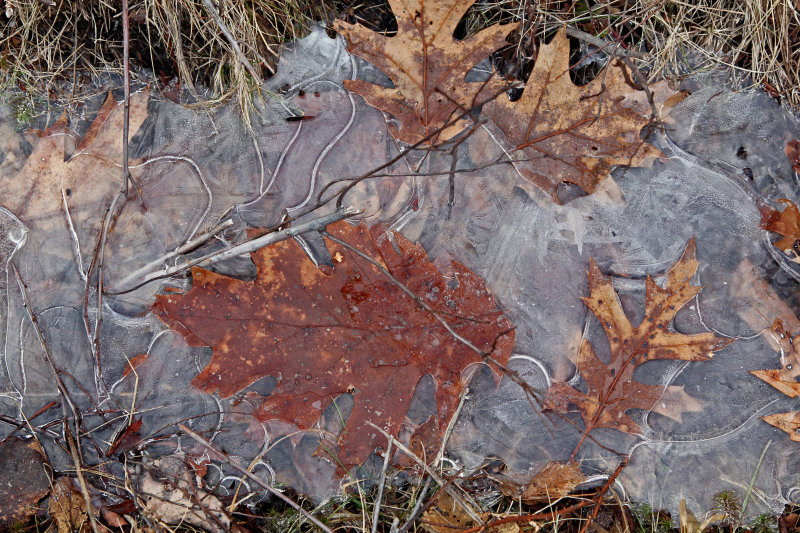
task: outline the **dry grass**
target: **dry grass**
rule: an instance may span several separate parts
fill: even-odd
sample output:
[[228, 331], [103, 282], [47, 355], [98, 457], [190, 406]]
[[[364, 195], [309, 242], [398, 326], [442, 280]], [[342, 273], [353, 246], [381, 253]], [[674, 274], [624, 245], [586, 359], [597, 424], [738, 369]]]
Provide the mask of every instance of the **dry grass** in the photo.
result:
[[732, 69], [736, 87], [761, 86], [781, 96], [795, 109], [800, 108], [800, 0], [608, 0], [596, 2], [588, 0], [515, 0], [479, 1], [470, 9], [467, 33], [499, 20], [522, 19], [524, 31], [520, 42], [525, 43], [526, 32], [540, 38], [564, 24], [629, 48], [646, 52], [646, 58], [638, 65], [649, 73], [650, 80], [680, 76], [720, 66]]
[[[101, 0], [73, 1], [60, 0], [51, 5], [52, 0], [5, 0], [5, 16], [0, 23], [0, 87], [16, 86], [40, 99], [61, 97], [60, 89], [71, 86], [74, 79], [80, 84], [82, 74], [92, 75], [100, 71], [122, 72], [122, 32], [119, 3]], [[149, 69], [164, 81], [176, 73], [189, 92], [212, 101], [235, 97], [243, 104], [248, 101], [255, 84], [253, 78], [242, 66], [225, 37], [201, 0], [130, 0], [132, 64]], [[260, 76], [267, 79], [275, 70], [279, 43], [303, 36], [308, 21], [326, 16], [326, 3], [310, 0], [250, 0], [218, 2], [221, 17]]]
[[[758, 85], [774, 88], [791, 106], [800, 107], [800, 0], [579, 0], [478, 0], [469, 11], [464, 22], [465, 34], [498, 22], [521, 20], [524, 26], [512, 55], [523, 77], [535, 51], [535, 36], [541, 38], [563, 24], [648, 53], [640, 65], [652, 79], [678, 76], [721, 65], [732, 67], [739, 86]], [[37, 99], [62, 97], [58, 88], [72, 87], [71, 81], [82, 74], [121, 70], [122, 38], [118, 1], [92, 0], [81, 1], [25, 0], [5, 0], [6, 15], [0, 22], [0, 87], [18, 86]], [[177, 74], [188, 91], [207, 101], [235, 98], [245, 108], [257, 84], [239, 60], [201, 0], [131, 0], [131, 61], [165, 79]], [[320, 0], [219, 0], [220, 16], [260, 76], [266, 80], [275, 68], [279, 43], [302, 35], [308, 20], [332, 20], [336, 14], [384, 30], [392, 28], [392, 15], [385, 0], [354, 1]]]

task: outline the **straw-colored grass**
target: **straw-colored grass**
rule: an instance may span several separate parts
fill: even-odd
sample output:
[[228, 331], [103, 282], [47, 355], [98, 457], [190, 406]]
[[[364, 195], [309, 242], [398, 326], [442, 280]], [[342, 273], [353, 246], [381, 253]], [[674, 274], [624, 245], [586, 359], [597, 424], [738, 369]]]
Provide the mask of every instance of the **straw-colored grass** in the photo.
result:
[[[5, 0], [6, 12], [0, 23], [0, 87], [16, 86], [40, 98], [55, 96], [52, 92], [66, 86], [76, 77], [79, 85], [82, 73], [94, 74], [99, 70], [117, 72], [122, 71], [122, 31], [119, 0], [58, 1], [51, 5], [51, 0]], [[177, 74], [186, 89], [209, 100], [235, 98], [244, 105], [255, 86], [253, 76], [244, 68], [202, 0], [130, 0], [131, 58], [132, 65], [152, 70], [155, 76]], [[312, 0], [259, 0], [237, 1], [224, 0], [216, 3], [220, 10], [220, 16], [261, 78], [267, 79], [274, 71], [281, 42], [303, 36], [308, 21], [326, 16], [326, 4]]]
[[[682, 75], [717, 66], [731, 67], [739, 85], [761, 85], [773, 89], [795, 108], [800, 107], [800, 0], [514, 0], [478, 0], [467, 14], [464, 27], [467, 34], [500, 21], [522, 20], [515, 59], [526, 59], [525, 48], [532, 53], [535, 41], [564, 23], [588, 33], [646, 52], [647, 57], [638, 64], [652, 80]], [[122, 45], [119, 0], [5, 0], [5, 17], [0, 17], [0, 88], [13, 84], [40, 98], [51, 97], [81, 72], [121, 70]], [[199, 93], [206, 101], [235, 97], [245, 108], [257, 83], [238, 58], [202, 0], [131, 0], [132, 63], [160, 74], [177, 74], [190, 93]], [[308, 21], [333, 19], [337, 14], [375, 27], [392, 18], [385, 0], [346, 1], [336, 0], [219, 0], [220, 17], [263, 80], [274, 72], [280, 42], [301, 36]]]
[[715, 67], [730, 67], [737, 87], [762, 86], [777, 93], [796, 109], [800, 107], [800, 0], [589, 0], [505, 0], [483, 1], [479, 0], [468, 13], [467, 34], [499, 20], [523, 20], [522, 42], [530, 41], [530, 33], [540, 38], [565, 24], [626, 47], [646, 52], [646, 58], [638, 66], [649, 75], [650, 80], [680, 76]]

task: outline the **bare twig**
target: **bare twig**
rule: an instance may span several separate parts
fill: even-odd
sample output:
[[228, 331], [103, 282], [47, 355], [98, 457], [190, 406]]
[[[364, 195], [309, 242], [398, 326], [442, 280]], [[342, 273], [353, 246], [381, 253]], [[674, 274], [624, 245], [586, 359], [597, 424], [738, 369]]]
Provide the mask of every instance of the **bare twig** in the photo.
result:
[[[608, 48], [615, 48], [616, 44], [598, 37], [592, 35], [570, 26], [566, 26], [566, 32], [568, 36], [584, 41], [599, 49], [604, 51]], [[647, 57], [645, 53], [633, 50], [623, 49], [619, 49], [614, 52], [615, 56], [630, 57], [638, 59], [643, 59]]]
[[630, 456], [625, 454], [615, 470], [608, 478], [600, 490], [595, 501], [595, 506], [592, 513], [589, 518], [584, 524], [579, 533], [586, 533], [589, 527], [597, 516], [600, 510], [602, 502], [606, 494], [624, 468], [628, 464]]
[[118, 287], [124, 287], [134, 282], [152, 271], [172, 258], [185, 254], [193, 250], [233, 224], [233, 220], [229, 219], [215, 226], [196, 238], [191, 240], [183, 245], [150, 262], [144, 266], [130, 273], [122, 279], [114, 284]]
[[194, 266], [206, 266], [248, 253], [252, 252], [278, 242], [289, 239], [309, 231], [322, 231], [330, 224], [356, 215], [361, 212], [351, 207], [338, 209], [331, 214], [252, 239], [235, 246], [212, 252], [181, 265], [166, 268], [162, 270], [151, 272], [145, 275], [142, 280], [132, 287], [123, 287], [121, 282], [115, 286], [113, 291], [108, 291], [107, 294], [119, 294], [132, 291], [152, 281], [170, 276], [185, 271]]
[[259, 87], [263, 85], [263, 81], [250, 62], [244, 54], [241, 49], [238, 42], [231, 33], [218, 13], [216, 7], [211, 0], [203, 0], [203, 2], [228, 41], [239, 60], [248, 71], [255, 81], [258, 83]]
[[378, 492], [375, 501], [372, 524], [372, 533], [376, 533], [378, 525], [380, 510], [386, 478], [387, 471], [391, 460], [393, 443], [391, 439], [389, 439], [384, 459], [383, 468], [382, 466], [381, 476], [378, 487]]
[[424, 485], [417, 498], [417, 501], [411, 513], [405, 523], [398, 529], [392, 531], [389, 533], [405, 533], [414, 523], [423, 510], [424, 508], [424, 499], [432, 483], [433, 479], [432, 477], [428, 476]]
[[22, 298], [22, 302], [41, 346], [46, 360], [54, 375], [57, 389], [72, 413], [72, 419], [75, 426], [75, 438], [68, 424], [69, 417], [66, 411], [66, 406], [62, 403], [62, 409], [64, 417], [64, 433], [76, 471], [77, 476], [86, 507], [86, 511], [90, 519], [93, 532], [99, 533], [99, 530], [85, 478], [83, 474], [79, 437], [80, 433], [80, 414], [63, 382], [60, 374], [53, 361], [42, 331], [30, 305], [27, 293], [27, 288], [20, 275], [15, 263], [11, 262], [10, 264], [16, 279]]
[[459, 493], [456, 488], [438, 475], [435, 470], [428, 465], [406, 446], [398, 441], [390, 434], [378, 426], [367, 420], [366, 424], [377, 430], [381, 433], [400, 450], [410, 457], [415, 462], [435, 481], [446, 490], [453, 499], [472, 519], [475, 523], [483, 525], [484, 522], [474, 509], [479, 506], [474, 502], [466, 503], [465, 498], [470, 499], [468, 495]]
[[241, 466], [226, 454], [218, 450], [208, 441], [182, 424], [178, 424], [179, 429], [187, 435], [199, 443], [208, 451], [209, 455], [220, 461], [225, 462], [239, 472], [244, 475], [269, 492], [283, 501], [302, 514], [316, 526], [326, 533], [332, 533], [330, 529], [300, 506], [282, 493]]
[[129, 58], [129, 23], [128, 0], [122, 0], [123, 47], [123, 67], [124, 89], [124, 107], [123, 130], [123, 145], [122, 149], [123, 153], [123, 177], [125, 194], [127, 195], [128, 191], [129, 161], [128, 153], [129, 131], [130, 105], [130, 81]]

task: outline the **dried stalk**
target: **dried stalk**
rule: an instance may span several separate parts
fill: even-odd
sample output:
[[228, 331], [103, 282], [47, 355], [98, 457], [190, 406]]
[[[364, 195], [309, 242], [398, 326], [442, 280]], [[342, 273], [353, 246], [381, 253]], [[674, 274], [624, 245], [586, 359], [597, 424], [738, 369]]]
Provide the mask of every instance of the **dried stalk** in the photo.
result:
[[53, 361], [42, 331], [30, 305], [27, 293], [27, 289], [20, 275], [15, 263], [11, 262], [10, 264], [16, 279], [22, 298], [22, 302], [32, 324], [35, 333], [42, 347], [45, 358], [53, 373], [58, 391], [72, 412], [72, 417], [75, 428], [75, 438], [70, 430], [68, 422], [70, 418], [66, 411], [66, 407], [62, 403], [62, 409], [64, 417], [64, 435], [67, 442], [74, 465], [88, 515], [94, 533], [99, 533], [99, 530], [85, 478], [83, 474], [79, 437], [80, 431], [79, 421], [80, 417], [79, 411], [73, 401]]
[[361, 211], [351, 207], [340, 209], [332, 213], [282, 230], [267, 234], [232, 247], [210, 253], [181, 265], [166, 268], [162, 270], [149, 273], [133, 287], [120, 287], [121, 283], [117, 284], [114, 291], [108, 291], [107, 294], [119, 294], [132, 291], [152, 281], [174, 275], [195, 266], [203, 267], [252, 252], [278, 242], [300, 235], [309, 231], [322, 231], [330, 224], [360, 214]]
[[214, 448], [212, 444], [196, 433], [191, 430], [183, 424], [178, 424], [179, 429], [204, 447], [210, 455], [218, 460], [226, 463], [272, 494], [277, 497], [302, 514], [316, 526], [326, 533], [332, 533], [330, 529], [322, 523], [307, 511], [282, 493], [263, 481], [233, 460], [226, 454]]

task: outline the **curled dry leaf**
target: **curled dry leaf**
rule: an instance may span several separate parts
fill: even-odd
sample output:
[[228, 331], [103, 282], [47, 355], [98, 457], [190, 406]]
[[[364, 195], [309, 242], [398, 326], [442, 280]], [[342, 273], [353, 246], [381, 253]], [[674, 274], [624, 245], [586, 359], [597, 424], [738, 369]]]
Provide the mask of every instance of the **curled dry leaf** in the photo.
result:
[[465, 78], [469, 70], [496, 50], [506, 44], [505, 38], [517, 24], [494, 25], [460, 42], [452, 36], [461, 18], [474, 1], [452, 0], [390, 0], [390, 5], [397, 20], [398, 28], [397, 35], [390, 37], [374, 32], [362, 26], [336, 21], [334, 28], [345, 35], [349, 42], [348, 51], [368, 61], [388, 75], [394, 83], [394, 88], [386, 88], [361, 80], [346, 80], [344, 84], [347, 89], [360, 95], [371, 105], [394, 116], [399, 121], [397, 125], [390, 125], [391, 133], [399, 140], [413, 145], [432, 134], [431, 143], [436, 142], [437, 132], [449, 122], [457, 110], [463, 113], [479, 103], [478, 96], [485, 84], [467, 82]]
[[[589, 84], [579, 87], [570, 80], [569, 47], [566, 31], [563, 27], [549, 44], [542, 44], [532, 72], [521, 97], [514, 103], [502, 94], [486, 106], [484, 112], [517, 148], [524, 152], [531, 164], [519, 167], [524, 176], [557, 200], [556, 189], [560, 183], [575, 184], [591, 195], [599, 182], [607, 177], [613, 165], [639, 165], [648, 157], [661, 155], [660, 151], [643, 141], [639, 133], [650, 120], [651, 111], [646, 99], [634, 87], [631, 73], [621, 61], [612, 61], [600, 75]], [[493, 94], [503, 89], [504, 81], [495, 75], [488, 91]]]
[[55, 484], [50, 498], [48, 510], [49, 515], [55, 522], [59, 533], [70, 533], [74, 531], [84, 531], [84, 527], [88, 520], [85, 500], [79, 491], [75, 488], [71, 479], [67, 477], [61, 477]]
[[[376, 447], [386, 445], [385, 438], [366, 424], [368, 420], [397, 436], [419, 378], [430, 373], [437, 384], [438, 424], [445, 427], [453, 414], [462, 391], [461, 372], [468, 364], [483, 361], [483, 357], [465, 345], [378, 268], [347, 248], [328, 240], [327, 245], [337, 264], [326, 272], [314, 266], [297, 243], [288, 240], [252, 253], [258, 274], [255, 282], [241, 281], [200, 269], [193, 269], [193, 287], [187, 294], [159, 296], [154, 313], [185, 336], [192, 345], [213, 347], [212, 361], [192, 382], [201, 389], [228, 397], [265, 375], [277, 378], [276, 389], [256, 410], [262, 420], [280, 419], [309, 429], [332, 400], [348, 391], [354, 394], [354, 407], [340, 439], [339, 463], [349, 467], [361, 464]], [[503, 364], [509, 357], [514, 337], [512, 324], [495, 305], [493, 297], [481, 279], [461, 264], [453, 263], [453, 277], [447, 278], [430, 262], [423, 248], [396, 234], [340, 222], [329, 227], [330, 234], [384, 265], [391, 275], [449, 323], [451, 330]]]
[[786, 253], [792, 255], [798, 255], [796, 248], [796, 244], [800, 238], [800, 211], [797, 206], [791, 201], [787, 199], [779, 199], [778, 202], [785, 204], [786, 207], [780, 212], [767, 205], [760, 206], [761, 218], [760, 224], [762, 229], [776, 233], [782, 236], [783, 238], [775, 242], [773, 246]]
[[[443, 491], [432, 506], [423, 514], [420, 522], [422, 529], [428, 533], [456, 533], [476, 525], [473, 520], [447, 492]], [[484, 521], [489, 517], [489, 513], [483, 513], [479, 515]]]
[[555, 461], [550, 461], [534, 477], [530, 482], [523, 486], [507, 483], [502, 484], [503, 493], [516, 500], [520, 498], [526, 503], [532, 503], [544, 501], [552, 501], [566, 496], [572, 492], [585, 478], [576, 462], [562, 463]]
[[570, 406], [576, 406], [585, 423], [585, 434], [598, 427], [605, 427], [631, 433], [640, 432], [640, 426], [625, 412], [634, 408], [648, 410], [653, 408], [664, 390], [662, 386], [644, 384], [633, 380], [634, 369], [648, 361], [656, 359], [672, 359], [690, 361], [707, 361], [715, 352], [730, 344], [731, 340], [720, 338], [709, 332], [689, 336], [671, 330], [671, 323], [677, 312], [700, 291], [701, 287], [691, 285], [690, 281], [698, 266], [695, 256], [695, 244], [692, 238], [679, 261], [668, 271], [665, 286], [660, 288], [650, 276], [646, 281], [646, 316], [636, 328], [632, 325], [621, 306], [610, 277], [604, 275], [592, 260], [588, 276], [591, 295], [582, 300], [601, 323], [610, 344], [610, 360], [607, 364], [599, 359], [588, 340], [584, 339], [580, 345], [577, 368], [589, 388], [586, 394], [564, 382], [556, 382], [549, 388], [545, 401], [550, 408], [562, 412], [570, 411]]

